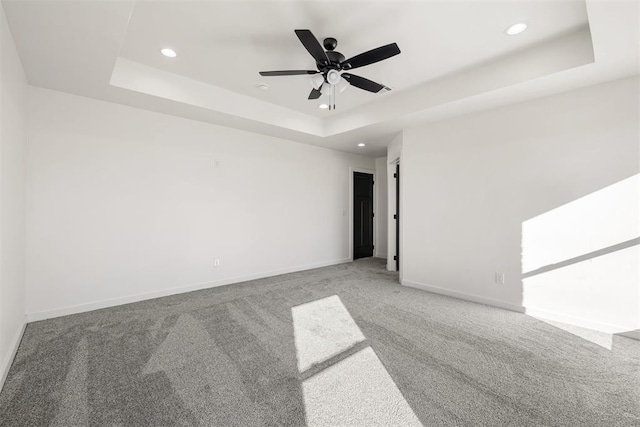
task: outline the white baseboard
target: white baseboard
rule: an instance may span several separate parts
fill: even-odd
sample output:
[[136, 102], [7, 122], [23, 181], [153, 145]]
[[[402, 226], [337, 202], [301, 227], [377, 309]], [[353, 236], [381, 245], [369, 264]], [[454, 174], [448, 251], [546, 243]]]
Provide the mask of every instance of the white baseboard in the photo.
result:
[[640, 330], [632, 330], [632, 331], [617, 333], [617, 335], [633, 339], [638, 340], [640, 341]]
[[31, 322], [80, 313], [126, 304], [162, 297], [221, 286], [296, 272], [318, 268], [350, 262], [350, 258], [341, 259], [300, 266], [284, 269], [252, 274], [248, 275], [222, 279], [210, 282], [204, 282], [150, 292], [109, 299], [88, 303], [37, 312], [31, 312], [26, 314], [26, 318], [27, 322]]
[[480, 296], [410, 281], [404, 280], [400, 284], [407, 286], [427, 291], [473, 302], [496, 307], [525, 314], [529, 316], [568, 324], [584, 328], [611, 334], [616, 334], [630, 338], [640, 340], [640, 330], [628, 330], [632, 328], [618, 326], [567, 315], [535, 308], [521, 306]]
[[430, 292], [448, 296], [464, 300], [491, 306], [517, 312], [524, 313], [524, 308], [521, 306], [505, 302], [467, 293], [461, 292], [415, 282], [405, 280], [401, 280], [402, 285], [424, 290]]
[[0, 368], [0, 391], [3, 389], [5, 381], [8, 375], [11, 366], [14, 360], [20, 343], [24, 334], [25, 329], [27, 324], [26, 318], [24, 318], [22, 324], [15, 335], [8, 352], [5, 357]]
[[377, 253], [373, 256], [376, 258], [380, 258], [385, 259], [387, 258], [387, 254], [385, 253]]
[[564, 314], [531, 307], [525, 307], [525, 313], [529, 316], [577, 326], [583, 328], [594, 330], [610, 334], [616, 334], [630, 331], [628, 327], [624, 327], [572, 316]]

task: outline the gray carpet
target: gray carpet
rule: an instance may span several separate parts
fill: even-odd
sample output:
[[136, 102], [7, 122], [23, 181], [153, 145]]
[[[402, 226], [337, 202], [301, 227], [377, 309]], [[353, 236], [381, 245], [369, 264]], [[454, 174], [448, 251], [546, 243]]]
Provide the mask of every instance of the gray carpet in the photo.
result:
[[640, 342], [614, 335], [610, 350], [552, 325], [523, 315], [399, 286], [396, 274], [387, 272], [380, 260], [366, 259], [351, 263], [153, 300], [29, 324], [0, 398], [0, 426], [158, 426], [349, 425], [590, 426], [640, 426]]

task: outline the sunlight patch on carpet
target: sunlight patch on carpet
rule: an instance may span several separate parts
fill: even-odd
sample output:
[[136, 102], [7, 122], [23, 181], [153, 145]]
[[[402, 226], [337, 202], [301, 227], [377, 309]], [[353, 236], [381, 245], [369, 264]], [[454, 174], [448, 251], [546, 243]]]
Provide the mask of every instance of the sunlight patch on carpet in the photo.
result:
[[308, 426], [348, 425], [353, 426], [422, 426], [420, 422], [371, 347], [367, 347], [304, 381], [302, 385]]
[[356, 344], [365, 340], [364, 336], [337, 295], [332, 296], [297, 306], [292, 308], [292, 315], [299, 372], [304, 372], [314, 365], [321, 363], [343, 352]]
[[292, 315], [299, 372], [304, 373], [310, 368], [323, 362], [327, 362], [328, 366], [304, 380], [302, 386], [307, 426], [423, 426], [372, 348], [368, 346], [352, 354], [355, 344], [365, 341], [365, 337], [338, 296], [335, 295], [297, 306], [292, 308]]

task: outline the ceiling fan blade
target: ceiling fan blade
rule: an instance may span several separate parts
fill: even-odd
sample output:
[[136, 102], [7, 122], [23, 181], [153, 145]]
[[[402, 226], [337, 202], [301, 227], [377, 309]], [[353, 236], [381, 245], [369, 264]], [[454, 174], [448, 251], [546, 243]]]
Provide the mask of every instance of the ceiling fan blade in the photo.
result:
[[314, 100], [319, 98], [322, 94], [322, 92], [321, 91], [316, 89], [312, 89], [308, 97], [309, 100]]
[[307, 50], [316, 61], [320, 63], [328, 63], [329, 61], [327, 55], [325, 51], [317, 39], [310, 30], [306, 29], [299, 29], [294, 31], [301, 42]]
[[305, 75], [316, 74], [319, 72], [316, 70], [284, 70], [280, 71], [261, 71], [258, 73], [262, 76], [280, 76], [301, 75]]
[[342, 68], [346, 70], [353, 69], [372, 64], [384, 60], [401, 53], [399, 48], [395, 42], [391, 44], [385, 45], [360, 54], [346, 60], [341, 63]]
[[342, 76], [344, 78], [352, 85], [356, 87], [370, 92], [377, 93], [385, 87], [385, 86], [362, 77], [348, 73], [343, 73]]

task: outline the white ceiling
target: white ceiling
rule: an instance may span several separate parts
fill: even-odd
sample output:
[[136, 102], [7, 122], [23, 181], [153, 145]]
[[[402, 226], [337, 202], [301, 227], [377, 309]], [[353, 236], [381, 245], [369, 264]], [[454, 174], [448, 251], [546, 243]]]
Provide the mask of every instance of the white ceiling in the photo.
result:
[[[638, 73], [638, 3], [634, 1], [388, 1], [232, 1], [2, 0], [30, 84], [49, 88], [347, 151], [383, 156], [386, 143], [404, 126], [563, 91]], [[258, 70], [313, 69], [314, 61], [295, 36], [293, 29], [310, 28], [318, 38], [337, 37], [339, 50], [347, 57], [396, 41], [402, 51], [400, 55], [353, 72], [392, 87], [392, 92], [373, 94], [351, 87], [337, 97], [337, 109], [334, 113], [316, 108], [322, 100], [307, 101], [310, 85], [307, 76], [259, 77]], [[519, 21], [528, 21], [529, 29], [516, 37], [503, 34], [506, 26]], [[160, 56], [159, 49], [168, 46], [176, 50], [179, 57], [171, 59]], [[271, 85], [268, 91], [259, 91], [255, 86], [263, 81]], [[368, 142], [365, 150], [354, 147], [360, 141]]]
[[[338, 48], [347, 58], [379, 46], [396, 42], [402, 51], [400, 55], [353, 72], [398, 90], [404, 90], [462, 68], [521, 49], [587, 25], [585, 2], [571, 1], [548, 2], [329, 2], [140, 2], [135, 4], [120, 54], [125, 58], [319, 117], [333, 114], [316, 107], [324, 100], [308, 101], [307, 96], [311, 88], [309, 76], [259, 77], [258, 70], [307, 69], [316, 70], [315, 62], [293, 33], [295, 28], [309, 28], [321, 42], [326, 36], [338, 39]], [[350, 88], [338, 97], [337, 106], [341, 112], [392, 94], [377, 94]], [[531, 29], [517, 37], [505, 37], [504, 30], [511, 24], [525, 20], [531, 22]], [[170, 46], [179, 53], [179, 58], [167, 59], [158, 53], [163, 46]], [[265, 92], [256, 89], [256, 83], [270, 84], [270, 90]]]

